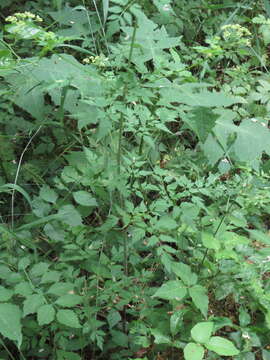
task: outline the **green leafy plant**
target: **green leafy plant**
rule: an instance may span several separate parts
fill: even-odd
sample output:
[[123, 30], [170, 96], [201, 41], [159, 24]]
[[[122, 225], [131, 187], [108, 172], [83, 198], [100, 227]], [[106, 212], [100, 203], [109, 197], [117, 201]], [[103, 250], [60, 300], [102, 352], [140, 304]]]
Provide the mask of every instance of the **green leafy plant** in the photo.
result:
[[2, 18], [0, 41], [1, 110], [0, 119], [0, 248], [0, 358], [69, 360], [100, 359], [222, 359], [228, 357], [238, 360], [269, 359], [269, 326], [269, 158], [270, 154], [269, 115], [269, 79], [267, 66], [268, 36], [267, 1], [254, 4], [247, 1], [214, 3], [210, 1], [127, 1], [117, 0], [88, 3], [84, 1], [45, 1], [19, 3], [6, 0], [1, 2]]

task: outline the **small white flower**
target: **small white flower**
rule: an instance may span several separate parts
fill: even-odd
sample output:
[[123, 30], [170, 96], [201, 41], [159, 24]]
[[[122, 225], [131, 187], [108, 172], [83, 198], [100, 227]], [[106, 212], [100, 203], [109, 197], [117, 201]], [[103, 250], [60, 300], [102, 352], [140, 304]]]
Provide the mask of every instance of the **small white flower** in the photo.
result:
[[165, 4], [162, 9], [164, 10], [162, 11], [170, 11], [171, 9], [171, 8], [169, 4]]
[[242, 335], [243, 338], [246, 339], [250, 340], [250, 337], [248, 333], [246, 332], [245, 331]]
[[266, 263], [270, 261], [270, 256], [267, 256], [265, 260], [262, 260], [262, 263]]

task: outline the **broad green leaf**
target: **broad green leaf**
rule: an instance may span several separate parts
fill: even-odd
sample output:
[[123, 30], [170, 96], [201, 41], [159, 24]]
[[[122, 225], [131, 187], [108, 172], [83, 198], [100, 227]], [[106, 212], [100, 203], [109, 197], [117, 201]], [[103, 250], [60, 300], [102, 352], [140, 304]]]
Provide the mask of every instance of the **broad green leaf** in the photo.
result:
[[207, 289], [200, 285], [196, 285], [190, 288], [189, 289], [189, 293], [195, 306], [199, 309], [206, 319], [207, 316], [208, 310], [208, 302], [209, 302], [207, 294]]
[[38, 34], [40, 34], [42, 30], [36, 25], [31, 21], [26, 21], [23, 23], [19, 22], [8, 25], [7, 25], [5, 29], [10, 33], [20, 37], [22, 39], [31, 39], [36, 38]]
[[245, 307], [241, 307], [239, 310], [239, 322], [241, 327], [247, 327], [251, 322], [251, 317], [248, 312], [243, 308]]
[[7, 303], [1, 303], [0, 306], [0, 333], [5, 337], [13, 341], [16, 341], [19, 347], [21, 346], [22, 340], [21, 321], [20, 323], [21, 317], [21, 312], [20, 308], [16, 305], [11, 304]]
[[89, 148], [85, 147], [83, 148], [85, 156], [90, 165], [93, 166], [95, 163], [97, 159], [97, 155], [92, 151]]
[[112, 328], [121, 321], [121, 316], [118, 311], [113, 310], [108, 314], [107, 319], [108, 323], [110, 328]]
[[44, 262], [41, 262], [36, 264], [31, 268], [30, 273], [31, 277], [38, 277], [42, 275], [47, 272], [48, 268], [49, 268], [49, 264]]
[[158, 220], [156, 224], [156, 228], [161, 231], [172, 230], [178, 227], [179, 226], [175, 220], [171, 217], [169, 215], [165, 215], [161, 217], [160, 220]]
[[211, 109], [204, 107], [200, 106], [195, 108], [189, 113], [187, 117], [182, 119], [186, 122], [186, 123], [195, 133], [198, 137], [201, 142], [205, 142], [209, 133], [210, 133], [215, 125], [215, 123], [218, 117], [218, 115], [214, 113]]
[[80, 213], [77, 211], [73, 205], [69, 204], [70, 205], [65, 205], [60, 208], [58, 212], [58, 216], [60, 216], [62, 221], [67, 224], [71, 226], [75, 226], [82, 225], [82, 219]]
[[209, 341], [210, 338], [213, 331], [214, 325], [214, 323], [212, 322], [199, 322], [201, 323], [197, 323], [191, 330], [191, 335], [194, 340], [195, 341], [199, 343], [203, 344]]
[[263, 360], [270, 360], [270, 351], [264, 350], [262, 350], [262, 354]]
[[[153, 59], [154, 62], [157, 62], [163, 54], [163, 49], [167, 49], [177, 47], [180, 43], [180, 37], [169, 37], [165, 28], [165, 27], [159, 28], [152, 20], [148, 19], [144, 13], [138, 9], [134, 8], [132, 12], [136, 16], [137, 20], [137, 28], [135, 40], [135, 43], [133, 47], [133, 55], [131, 61], [136, 64], [136, 65], [140, 71], [145, 72], [146, 68], [144, 65], [145, 62]], [[126, 58], [129, 58], [129, 54], [130, 50], [132, 35], [135, 28], [130, 26], [126, 27], [122, 27], [123, 31], [127, 34], [127, 37], [130, 41], [125, 44], [127, 45], [122, 47], [122, 52]]]
[[24, 317], [30, 314], [36, 313], [40, 306], [44, 304], [45, 302], [45, 301], [44, 297], [40, 294], [32, 294], [34, 295], [27, 296], [27, 297], [23, 304], [23, 315]]
[[38, 324], [41, 326], [46, 325], [50, 323], [54, 320], [55, 315], [55, 311], [52, 305], [50, 304], [46, 304], [44, 305], [43, 305], [38, 309], [37, 314]]
[[44, 101], [44, 92], [40, 85], [43, 83], [40, 80], [34, 76], [33, 72], [36, 66], [28, 64], [25, 68], [25, 66], [20, 67], [19, 73], [13, 74], [7, 77], [7, 81], [10, 83], [13, 88], [14, 95], [13, 100], [15, 104], [30, 114], [35, 118], [40, 119], [44, 116], [45, 112]]
[[176, 263], [174, 262], [172, 265], [172, 270], [187, 286], [195, 285], [197, 281], [197, 275], [191, 271], [191, 269], [189, 265], [180, 262]]
[[215, 138], [214, 138], [212, 134], [209, 134], [205, 143], [201, 145], [203, 151], [208, 160], [208, 161], [212, 166], [216, 164], [218, 160], [223, 159], [225, 155], [226, 150], [222, 148]]
[[171, 315], [170, 320], [170, 329], [173, 336], [175, 336], [179, 330], [180, 330], [184, 314], [183, 311], [176, 311]]
[[222, 356], [235, 356], [239, 354], [239, 350], [236, 348], [232, 342], [224, 338], [217, 336], [215, 336], [210, 338], [209, 342], [205, 344], [208, 350], [212, 351]]
[[58, 322], [64, 325], [74, 328], [80, 328], [81, 326], [79, 322], [79, 320], [75, 312], [71, 310], [59, 310], [56, 315]]
[[181, 217], [181, 221], [190, 226], [193, 228], [195, 228], [195, 219], [197, 218], [200, 211], [200, 209], [198, 205], [192, 203], [184, 202], [183, 202], [180, 207], [182, 212]]
[[249, 163], [247, 164], [252, 164], [256, 163], [256, 160], [260, 160], [263, 152], [265, 151], [270, 156], [270, 132], [268, 128], [262, 125], [258, 120], [254, 119], [249, 119], [242, 122], [239, 126], [237, 130], [237, 138], [233, 146], [234, 151], [241, 162], [242, 161]]
[[27, 297], [33, 293], [33, 290], [29, 282], [24, 281], [26, 282], [20, 282], [20, 283], [16, 285], [14, 290], [15, 294], [18, 294], [22, 296]]
[[48, 272], [44, 273], [41, 279], [41, 284], [50, 283], [58, 283], [59, 280], [61, 276], [61, 273], [58, 271], [46, 271]]
[[180, 301], [182, 299], [186, 296], [187, 292], [186, 288], [181, 281], [173, 280], [166, 283], [165, 283], [159, 288], [153, 296], [168, 300], [176, 300]]
[[8, 289], [2, 286], [0, 286], [0, 302], [4, 302], [9, 300], [13, 295], [13, 290]]
[[43, 185], [40, 191], [40, 196], [43, 200], [48, 202], [51, 203], [55, 203], [56, 199], [57, 201], [58, 196], [57, 194], [53, 189], [46, 185]]
[[66, 282], [59, 282], [54, 284], [46, 291], [50, 294], [56, 295], [58, 296], [62, 296], [70, 293], [73, 292], [74, 286], [72, 283]]
[[20, 270], [24, 270], [29, 266], [31, 262], [29, 258], [27, 257], [23, 257], [23, 259], [22, 257], [18, 263], [18, 269]]
[[98, 121], [98, 116], [99, 114], [96, 106], [92, 106], [88, 104], [82, 103], [84, 102], [79, 102], [78, 106], [76, 108], [76, 112], [72, 112], [72, 116], [77, 119], [78, 119], [78, 130], [81, 131], [81, 129], [91, 124], [96, 124]]
[[74, 306], [79, 304], [82, 303], [83, 299], [82, 296], [81, 296], [74, 294], [67, 294], [62, 296], [61, 296], [57, 299], [55, 303], [63, 307], [74, 307]]
[[172, 341], [169, 336], [163, 333], [162, 332], [161, 330], [157, 329], [151, 329], [151, 333], [154, 337], [154, 340], [155, 344], [171, 344]]
[[121, 331], [113, 329], [111, 329], [110, 332], [112, 336], [112, 339], [113, 343], [114, 343], [120, 347], [128, 347], [128, 336]]
[[[213, 131], [216, 136], [216, 139], [210, 135], [203, 146], [203, 149], [206, 155], [211, 161], [212, 165], [220, 158], [224, 157], [224, 151], [228, 151], [228, 147], [227, 143], [229, 138], [234, 134], [236, 138], [233, 144], [230, 148], [229, 154], [234, 156], [237, 161], [245, 162], [257, 170], [259, 167], [262, 155], [265, 151], [269, 156], [270, 152], [270, 131], [262, 122], [256, 119], [247, 119], [241, 122], [239, 126], [235, 125], [233, 121], [229, 118], [225, 121], [220, 118], [216, 120], [216, 125], [213, 130]], [[223, 149], [219, 146], [222, 144]], [[214, 151], [218, 154], [213, 153]]]
[[192, 87], [185, 84], [185, 85], [166, 87], [160, 90], [161, 95], [167, 99], [171, 103], [181, 103], [192, 106], [203, 107], [225, 107], [230, 106], [234, 104], [244, 102], [243, 98], [230, 95], [224, 92], [212, 92], [205, 90], [198, 92], [194, 92]]
[[92, 206], [94, 207], [98, 205], [95, 198], [89, 193], [85, 191], [81, 190], [83, 191], [78, 191], [73, 193], [73, 196], [76, 202], [81, 205], [86, 206]]
[[171, 255], [170, 255], [162, 249], [161, 254], [160, 260], [162, 265], [164, 265], [165, 269], [169, 272], [171, 272], [172, 259]]
[[204, 356], [204, 348], [199, 344], [193, 343], [189, 343], [185, 346], [184, 351], [184, 356], [185, 360], [202, 360]]
[[209, 249], [212, 249], [218, 251], [220, 247], [220, 244], [218, 238], [214, 237], [211, 233], [206, 232], [202, 232], [202, 242], [205, 247]]

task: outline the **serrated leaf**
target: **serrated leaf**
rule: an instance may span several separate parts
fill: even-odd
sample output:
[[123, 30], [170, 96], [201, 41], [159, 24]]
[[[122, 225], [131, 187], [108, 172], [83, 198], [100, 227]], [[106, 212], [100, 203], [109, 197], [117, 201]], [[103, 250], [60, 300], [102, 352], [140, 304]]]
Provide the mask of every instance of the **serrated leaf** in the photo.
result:
[[24, 281], [26, 282], [22, 282], [16, 285], [14, 290], [15, 294], [18, 294], [23, 296], [26, 297], [32, 294], [33, 292], [33, 290], [29, 283], [29, 282]]
[[118, 311], [113, 310], [108, 314], [107, 319], [108, 323], [110, 328], [112, 328], [121, 321], [121, 317]]
[[157, 329], [151, 329], [151, 333], [154, 337], [154, 340], [155, 344], [171, 344], [172, 341], [171, 340], [169, 336], [165, 334], [163, 334], [161, 330]]
[[31, 277], [38, 277], [44, 274], [48, 270], [49, 266], [49, 264], [44, 262], [41, 262], [36, 264], [31, 268], [30, 273]]
[[38, 323], [40, 326], [49, 324], [50, 323], [54, 320], [55, 315], [55, 311], [52, 305], [50, 304], [45, 304], [38, 309], [37, 314]]
[[219, 250], [220, 246], [220, 244], [218, 238], [214, 237], [211, 233], [206, 232], [202, 232], [202, 242], [203, 244], [206, 248], [215, 250]]
[[201, 323], [197, 323], [191, 330], [191, 335], [194, 340], [199, 343], [203, 344], [209, 341], [210, 338], [213, 331], [214, 325], [214, 323], [212, 322], [199, 322]]
[[191, 269], [189, 265], [182, 263], [175, 263], [175, 261], [172, 265], [172, 270], [187, 286], [195, 285], [197, 281], [197, 275], [191, 271]]
[[2, 286], [0, 286], [0, 302], [4, 302], [9, 300], [13, 295], [13, 290], [8, 289]]
[[81, 303], [82, 303], [83, 297], [75, 294], [67, 294], [62, 296], [61, 296], [57, 299], [55, 303], [58, 305], [65, 307], [72, 307]]
[[6, 303], [2, 303], [1, 305], [0, 303], [0, 333], [5, 337], [13, 341], [16, 341], [19, 347], [21, 346], [22, 340], [21, 321], [20, 323], [21, 317], [21, 311], [19, 307], [15, 305]]
[[73, 193], [74, 200], [79, 204], [85, 206], [92, 206], [94, 207], [98, 205], [95, 198], [92, 195], [85, 191], [78, 191]]
[[29, 258], [28, 257], [25, 257], [21, 258], [18, 264], [18, 269], [20, 270], [24, 270], [29, 266], [31, 262]]
[[189, 293], [195, 306], [199, 309], [204, 316], [207, 317], [208, 309], [208, 304], [209, 300], [208, 299], [207, 292], [206, 288], [200, 285], [196, 285], [191, 288], [189, 288]]
[[30, 314], [36, 313], [39, 307], [45, 303], [45, 301], [44, 297], [40, 294], [32, 294], [34, 295], [27, 296], [27, 297], [23, 304], [23, 315], [24, 317]]
[[82, 219], [80, 214], [75, 208], [73, 205], [64, 205], [59, 209], [58, 214], [63, 222], [71, 226], [75, 226], [82, 225]]
[[53, 189], [46, 185], [43, 185], [40, 191], [40, 196], [43, 200], [48, 202], [51, 203], [55, 203], [56, 199], [57, 201], [58, 196], [57, 194]]
[[69, 327], [76, 328], [80, 328], [81, 326], [79, 322], [79, 320], [75, 312], [71, 310], [59, 310], [56, 315], [58, 322]]
[[215, 336], [210, 338], [209, 342], [205, 344], [208, 350], [212, 351], [222, 356], [235, 356], [239, 354], [239, 350], [236, 348], [232, 342], [224, 338], [217, 336]]
[[184, 351], [184, 356], [185, 360], [202, 360], [204, 356], [204, 349], [201, 345], [193, 343], [189, 343], [185, 346]]
[[181, 281], [176, 281], [178, 280], [173, 281], [173, 280], [166, 283], [165, 283], [159, 288], [153, 296], [168, 300], [177, 300], [179, 301], [184, 298], [187, 293], [186, 287], [185, 287]]
[[48, 272], [44, 273], [41, 279], [41, 284], [50, 283], [57, 283], [59, 281], [61, 274], [59, 271], [46, 271]]
[[171, 217], [167, 215], [164, 215], [158, 220], [156, 224], [156, 228], [161, 231], [172, 230], [178, 227], [179, 226], [175, 220]]
[[173, 336], [175, 336], [180, 329], [184, 313], [182, 312], [184, 311], [177, 311], [173, 313], [170, 318], [170, 329]]

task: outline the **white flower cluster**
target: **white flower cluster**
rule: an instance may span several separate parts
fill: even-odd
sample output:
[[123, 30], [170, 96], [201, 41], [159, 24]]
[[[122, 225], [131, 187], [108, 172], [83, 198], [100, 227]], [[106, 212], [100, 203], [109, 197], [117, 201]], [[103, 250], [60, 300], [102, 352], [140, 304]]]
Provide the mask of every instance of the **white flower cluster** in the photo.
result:
[[239, 24], [229, 24], [222, 26], [222, 28], [221, 29], [223, 33], [222, 35], [224, 40], [227, 41], [231, 41], [235, 43], [237, 42], [237, 43], [248, 46], [251, 46], [250, 38], [251, 34], [249, 30]]
[[15, 13], [14, 15], [10, 16], [9, 15], [6, 19], [7, 22], [15, 23], [27, 21], [32, 21], [41, 22], [44, 20], [38, 15], [36, 15], [30, 12], [25, 12], [23, 13]]
[[85, 64], [89, 64], [91, 63], [96, 65], [100, 67], [105, 67], [107, 65], [108, 59], [103, 55], [99, 55], [101, 56], [90, 56], [86, 58], [83, 59], [83, 63]]

